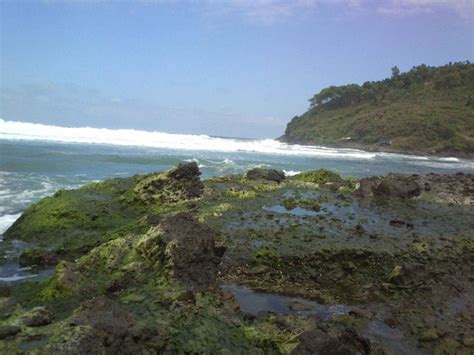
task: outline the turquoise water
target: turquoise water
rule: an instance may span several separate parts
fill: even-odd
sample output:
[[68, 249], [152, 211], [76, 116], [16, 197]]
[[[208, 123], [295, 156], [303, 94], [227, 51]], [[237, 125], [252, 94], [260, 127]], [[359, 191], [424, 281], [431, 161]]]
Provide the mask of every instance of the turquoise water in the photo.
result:
[[[139, 146], [131, 145], [143, 143], [136, 139], [127, 144], [116, 138], [107, 144], [56, 142], [50, 136], [45, 141], [31, 135], [3, 139], [0, 129], [0, 243], [2, 233], [18, 218], [25, 209], [41, 198], [52, 194], [60, 189], [73, 189], [88, 183], [114, 177], [124, 177], [167, 169], [181, 162], [197, 161], [204, 177], [228, 174], [240, 174], [254, 167], [268, 167], [282, 169], [289, 175], [302, 171], [322, 168], [338, 170], [342, 175], [359, 177], [384, 174], [388, 172], [421, 173], [435, 172], [439, 173], [474, 172], [474, 162], [462, 159], [409, 156], [395, 154], [373, 153], [356, 150], [293, 146], [270, 140], [249, 140], [216, 138], [201, 136], [167, 135], [163, 139], [158, 132], [146, 143], [153, 146]], [[52, 270], [44, 270], [33, 273], [29, 270], [20, 269], [16, 263], [0, 266], [0, 283], [15, 283], [23, 280], [40, 278], [50, 274]], [[10, 252], [16, 255], [25, 248], [19, 241]], [[109, 131], [104, 135], [95, 137], [103, 141], [111, 135]], [[170, 149], [154, 146], [156, 142], [159, 145], [168, 144], [174, 148]], [[91, 139], [91, 137], [82, 135], [75, 139]]]
[[333, 169], [346, 176], [359, 177], [384, 174], [388, 172], [419, 173], [438, 172], [436, 173], [474, 172], [474, 161], [452, 158], [440, 158], [381, 153], [372, 153], [356, 150], [293, 146], [270, 140], [255, 141], [234, 139], [216, 139], [205, 136], [189, 136], [193, 143], [186, 147], [186, 135], [171, 135], [167, 138], [172, 146], [176, 146], [174, 138], [179, 139], [179, 149], [170, 149], [155, 147], [109, 144], [73, 143], [9, 138], [0, 140], [0, 233], [8, 227], [23, 210], [42, 197], [50, 195], [60, 189], [76, 188], [87, 183], [113, 177], [123, 177], [166, 169], [184, 161], [197, 161], [204, 177], [228, 174], [239, 174], [255, 167], [270, 167], [284, 170], [288, 174], [320, 168]]

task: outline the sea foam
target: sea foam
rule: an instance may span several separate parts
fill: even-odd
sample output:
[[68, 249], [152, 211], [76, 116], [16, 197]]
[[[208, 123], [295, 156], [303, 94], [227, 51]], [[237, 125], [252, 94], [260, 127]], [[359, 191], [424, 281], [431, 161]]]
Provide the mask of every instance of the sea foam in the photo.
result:
[[202, 151], [231, 152], [247, 152], [296, 156], [310, 156], [322, 158], [373, 159], [377, 154], [353, 149], [337, 149], [315, 146], [292, 145], [269, 139], [244, 140], [228, 138], [220, 138], [203, 135], [173, 134], [155, 131], [145, 131], [130, 129], [114, 129], [83, 127], [74, 128], [14, 121], [7, 121], [0, 119], [0, 139], [15, 140], [27, 140], [50, 141], [72, 143], [107, 144], [129, 146], [140, 146], [167, 149]]

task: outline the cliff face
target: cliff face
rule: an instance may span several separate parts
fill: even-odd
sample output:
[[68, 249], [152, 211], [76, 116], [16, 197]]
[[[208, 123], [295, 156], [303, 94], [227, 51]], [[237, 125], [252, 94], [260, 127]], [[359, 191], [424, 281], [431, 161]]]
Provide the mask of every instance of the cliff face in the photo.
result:
[[370, 149], [428, 154], [451, 155], [472, 157], [474, 153], [474, 65], [467, 62], [437, 67], [420, 66], [400, 75], [396, 67], [392, 69], [392, 78], [374, 82], [366, 82], [361, 86], [354, 84], [336, 87], [332, 86], [324, 89], [309, 100], [311, 104], [309, 110], [302, 115], [294, 117], [287, 126], [285, 133], [280, 140], [290, 143], [365, 148]]

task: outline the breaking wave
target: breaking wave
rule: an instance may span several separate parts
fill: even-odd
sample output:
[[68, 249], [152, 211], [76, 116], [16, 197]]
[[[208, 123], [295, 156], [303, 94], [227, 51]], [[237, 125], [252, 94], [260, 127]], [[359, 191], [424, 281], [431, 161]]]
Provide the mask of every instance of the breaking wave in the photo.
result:
[[79, 128], [73, 128], [13, 121], [7, 121], [0, 119], [0, 139], [17, 140], [31, 140], [73, 143], [104, 144], [128, 146], [138, 146], [168, 149], [202, 151], [229, 152], [245, 152], [299, 156], [310, 156], [324, 158], [373, 159], [377, 154], [354, 149], [339, 149], [314, 146], [291, 145], [270, 139], [263, 139], [249, 140], [226, 138], [220, 138], [202, 135], [173, 134], [155, 131], [145, 131], [130, 129], [114, 129], [83, 127]]

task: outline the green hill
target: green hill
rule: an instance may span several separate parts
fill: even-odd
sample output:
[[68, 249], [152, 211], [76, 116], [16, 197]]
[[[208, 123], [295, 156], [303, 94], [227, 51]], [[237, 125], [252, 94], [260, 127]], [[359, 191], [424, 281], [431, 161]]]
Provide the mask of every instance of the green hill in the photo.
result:
[[287, 126], [285, 133], [280, 140], [290, 143], [323, 145], [430, 154], [466, 156], [470, 157], [474, 156], [474, 64], [467, 62], [460, 62], [439, 67], [432, 67], [424, 65], [417, 66], [405, 73], [401, 73], [397, 67], [392, 68], [392, 77], [377, 82], [366, 82], [362, 85], [352, 84], [325, 88], [311, 98], [309, 110], [300, 116], [295, 116]]

